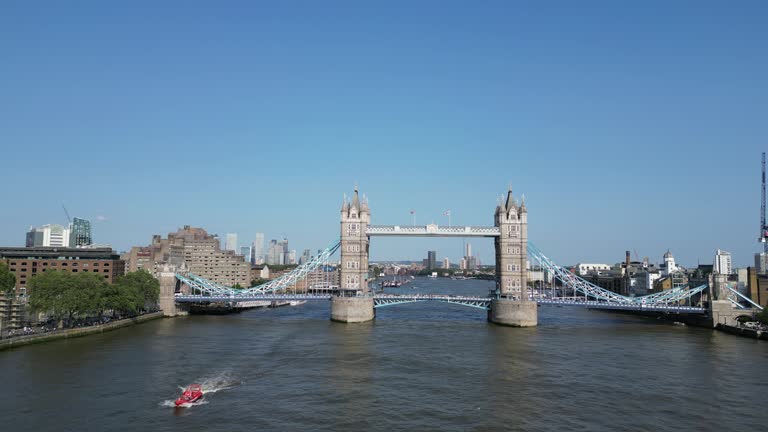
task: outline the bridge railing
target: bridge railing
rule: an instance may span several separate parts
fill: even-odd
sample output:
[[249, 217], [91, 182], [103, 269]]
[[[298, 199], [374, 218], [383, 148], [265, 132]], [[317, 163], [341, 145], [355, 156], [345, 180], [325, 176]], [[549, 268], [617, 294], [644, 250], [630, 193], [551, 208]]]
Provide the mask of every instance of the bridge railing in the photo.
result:
[[371, 235], [434, 235], [439, 236], [443, 235], [448, 236], [478, 236], [493, 237], [498, 236], [500, 232], [498, 227], [490, 226], [445, 226], [431, 225], [409, 226], [387, 225], [369, 225], [366, 230], [366, 234]]

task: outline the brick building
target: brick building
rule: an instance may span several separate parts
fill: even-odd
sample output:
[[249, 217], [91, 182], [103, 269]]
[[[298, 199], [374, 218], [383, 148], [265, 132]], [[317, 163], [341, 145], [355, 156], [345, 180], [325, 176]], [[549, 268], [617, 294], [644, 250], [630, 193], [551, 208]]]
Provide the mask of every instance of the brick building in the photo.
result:
[[27, 287], [31, 279], [36, 275], [49, 270], [56, 270], [74, 273], [96, 273], [102, 276], [107, 283], [113, 283], [116, 278], [124, 274], [125, 270], [125, 262], [110, 248], [74, 248], [52, 247], [32, 247], [28, 248], [0, 248], [0, 262], [5, 262], [16, 278], [15, 299], [0, 297], [0, 318], [8, 328], [18, 328], [26, 320], [24, 312], [27, 295]]
[[125, 273], [125, 262], [110, 248], [68, 248], [46, 247], [33, 247], [31, 248], [0, 248], [0, 261], [5, 262], [16, 277], [16, 294], [22, 296], [26, 295], [26, 287], [33, 276], [48, 270], [60, 270], [72, 273], [85, 272], [99, 273], [107, 283], [112, 283], [118, 277]]

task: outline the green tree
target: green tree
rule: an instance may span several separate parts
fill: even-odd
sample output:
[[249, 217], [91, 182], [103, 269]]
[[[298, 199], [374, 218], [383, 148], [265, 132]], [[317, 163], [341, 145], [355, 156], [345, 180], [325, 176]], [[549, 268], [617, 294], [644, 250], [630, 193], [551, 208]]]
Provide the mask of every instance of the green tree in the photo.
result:
[[29, 296], [29, 305], [32, 310], [36, 312], [44, 312], [50, 314], [57, 319], [70, 318], [77, 312], [77, 308], [74, 291], [75, 289], [75, 275], [67, 272], [50, 270], [32, 277], [28, 285], [30, 291]]
[[250, 281], [250, 287], [253, 287], [267, 283], [268, 281], [267, 279], [257, 278]]
[[112, 316], [116, 313], [131, 315], [135, 315], [141, 311], [145, 304], [145, 300], [139, 287], [133, 281], [120, 278], [110, 286], [106, 287], [104, 297], [104, 310], [112, 311]]
[[16, 282], [16, 278], [5, 263], [0, 263], [0, 293], [7, 297], [11, 297], [14, 293], [15, 286]]
[[238, 283], [237, 283], [232, 286], [233, 289], [237, 289], [239, 290], [244, 288]]
[[96, 273], [79, 273], [74, 275], [74, 288], [66, 296], [72, 303], [75, 310], [78, 315], [89, 315], [87, 316], [101, 315], [103, 311], [102, 306], [102, 299], [107, 285], [102, 276]]
[[154, 309], [159, 301], [160, 287], [159, 281], [155, 278], [147, 271], [142, 269], [138, 271], [129, 273], [119, 278], [115, 283], [116, 289], [111, 294], [111, 300], [116, 302], [119, 307], [113, 309], [123, 312], [135, 313], [141, 310]]
[[151, 309], [155, 307], [160, 299], [160, 282], [146, 270], [142, 269], [134, 272], [128, 273], [118, 278], [117, 283], [126, 290], [124, 294], [130, 297], [137, 294], [141, 299], [140, 309]]
[[764, 324], [768, 325], [768, 307], [765, 307], [761, 312], [756, 315], [757, 320]]
[[49, 270], [33, 277], [30, 281], [29, 286], [30, 292], [29, 305], [32, 310], [38, 312], [44, 312], [59, 320], [64, 319], [71, 320], [76, 317], [100, 315], [103, 310], [103, 299], [106, 283], [98, 273], [72, 273], [60, 271]]
[[273, 264], [268, 265], [270, 271], [278, 272], [282, 271], [295, 269], [299, 265], [295, 264], [289, 264], [283, 265]]
[[105, 286], [101, 299], [101, 307], [102, 313], [110, 311], [114, 317], [115, 313], [133, 315], [138, 313], [144, 305], [144, 299], [138, 288], [128, 282], [118, 280], [114, 284]]

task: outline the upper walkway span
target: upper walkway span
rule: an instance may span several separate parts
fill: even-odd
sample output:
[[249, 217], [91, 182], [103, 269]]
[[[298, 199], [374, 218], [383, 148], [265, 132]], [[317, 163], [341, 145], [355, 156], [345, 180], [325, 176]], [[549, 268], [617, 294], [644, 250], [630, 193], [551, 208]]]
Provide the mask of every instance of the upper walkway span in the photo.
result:
[[488, 226], [441, 226], [434, 224], [415, 226], [381, 225], [368, 225], [365, 232], [369, 236], [403, 236], [428, 237], [432, 236], [437, 237], [500, 237], [500, 227]]

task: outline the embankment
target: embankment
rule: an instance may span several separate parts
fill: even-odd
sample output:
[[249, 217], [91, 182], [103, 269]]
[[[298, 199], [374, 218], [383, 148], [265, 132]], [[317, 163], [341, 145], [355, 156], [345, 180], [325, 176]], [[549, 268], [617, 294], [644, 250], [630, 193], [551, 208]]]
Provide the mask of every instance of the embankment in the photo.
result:
[[106, 324], [86, 327], [52, 331], [47, 333], [16, 337], [0, 340], [0, 351], [20, 346], [45, 342], [53, 340], [81, 337], [93, 334], [102, 333], [164, 317], [163, 312], [159, 311], [134, 317], [111, 322]]

